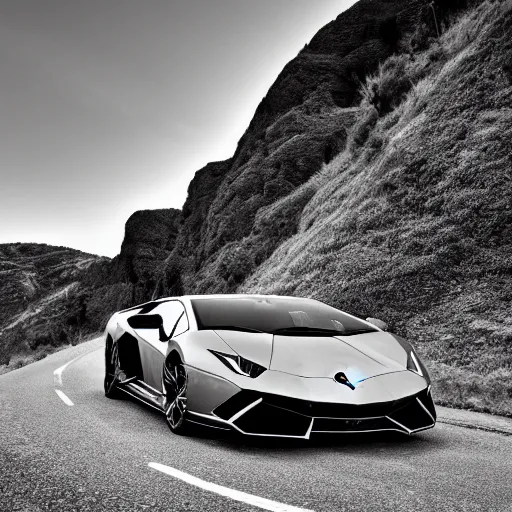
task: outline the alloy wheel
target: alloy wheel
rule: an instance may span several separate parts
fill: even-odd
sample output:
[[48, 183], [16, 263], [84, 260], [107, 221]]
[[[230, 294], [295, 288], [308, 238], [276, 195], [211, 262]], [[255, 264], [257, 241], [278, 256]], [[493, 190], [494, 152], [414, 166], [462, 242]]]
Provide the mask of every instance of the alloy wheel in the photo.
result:
[[105, 352], [105, 369], [104, 388], [105, 396], [109, 398], [117, 398], [119, 395], [119, 391], [117, 388], [117, 384], [122, 378], [122, 372], [119, 366], [119, 355], [117, 343], [114, 343], [111, 337], [109, 336], [106, 343]]
[[185, 418], [187, 406], [186, 389], [187, 391], [188, 378], [186, 370], [181, 361], [168, 361], [164, 367], [164, 372], [163, 376], [165, 393], [164, 409], [168, 425], [173, 432], [178, 433], [183, 433], [185, 429]]

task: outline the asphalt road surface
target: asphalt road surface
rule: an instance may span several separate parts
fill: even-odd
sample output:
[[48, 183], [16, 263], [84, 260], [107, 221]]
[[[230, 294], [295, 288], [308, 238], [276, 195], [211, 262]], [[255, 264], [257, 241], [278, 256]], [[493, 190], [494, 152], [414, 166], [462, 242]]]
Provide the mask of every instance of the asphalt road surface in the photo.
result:
[[160, 413], [130, 399], [110, 400], [103, 396], [103, 349], [100, 339], [64, 350], [26, 367], [0, 376], [0, 511], [7, 511], [187, 511], [246, 511], [269, 510], [287, 512], [316, 511], [512, 511], [512, 437], [439, 423], [434, 429], [409, 437], [398, 434], [328, 436], [308, 441], [256, 440], [198, 431], [194, 437], [173, 436]]

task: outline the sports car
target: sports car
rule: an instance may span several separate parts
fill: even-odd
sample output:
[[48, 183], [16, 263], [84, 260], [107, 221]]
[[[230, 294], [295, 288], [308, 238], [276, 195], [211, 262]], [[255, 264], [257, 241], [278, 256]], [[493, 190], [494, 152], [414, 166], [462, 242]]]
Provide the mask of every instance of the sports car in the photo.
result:
[[261, 295], [193, 295], [160, 299], [115, 313], [108, 322], [105, 332], [105, 396], [112, 398], [127, 394], [162, 412], [173, 433], [182, 434], [193, 424], [255, 436], [271, 436], [309, 439], [312, 434], [390, 431], [412, 434], [433, 427], [436, 419], [429, 374], [414, 349], [407, 341], [372, 324], [316, 300], [296, 297]]

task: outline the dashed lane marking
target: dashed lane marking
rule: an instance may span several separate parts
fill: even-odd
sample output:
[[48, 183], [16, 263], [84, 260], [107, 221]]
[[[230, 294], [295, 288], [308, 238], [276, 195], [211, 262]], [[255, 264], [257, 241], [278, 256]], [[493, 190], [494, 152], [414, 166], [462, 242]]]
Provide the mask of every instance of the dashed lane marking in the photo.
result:
[[55, 389], [56, 394], [57, 394], [65, 404], [69, 406], [73, 406], [74, 405], [73, 403], [67, 396], [64, 392], [58, 389]]
[[207, 491], [215, 493], [225, 497], [267, 510], [275, 512], [314, 512], [310, 510], [284, 504], [249, 494], [212, 483], [203, 480], [173, 468], [162, 464], [152, 462], [147, 465], [151, 468], [161, 472]]

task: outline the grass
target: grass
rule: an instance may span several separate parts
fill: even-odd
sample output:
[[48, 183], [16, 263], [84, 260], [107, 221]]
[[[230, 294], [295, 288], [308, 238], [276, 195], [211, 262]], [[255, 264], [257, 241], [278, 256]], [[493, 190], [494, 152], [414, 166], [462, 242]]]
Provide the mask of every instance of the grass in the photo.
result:
[[492, 371], [484, 376], [480, 374], [441, 363], [430, 364], [431, 370], [431, 376], [436, 384], [436, 392], [435, 399], [438, 404], [459, 408], [469, 409], [479, 412], [492, 413], [512, 417], [512, 370], [502, 368]]
[[462, 14], [447, 31], [418, 54], [391, 57], [366, 83], [362, 90], [360, 117], [349, 134], [346, 150], [320, 169], [305, 186], [316, 191], [300, 211], [297, 233], [283, 241], [237, 290], [241, 291], [313, 296], [363, 317], [374, 316], [387, 322], [394, 331], [409, 338], [430, 363], [439, 403], [512, 416], [509, 381], [512, 370], [511, 332], [512, 268], [512, 174], [512, 87], [507, 75], [508, 53], [512, 45], [512, 5], [511, 1], [486, 1]]

